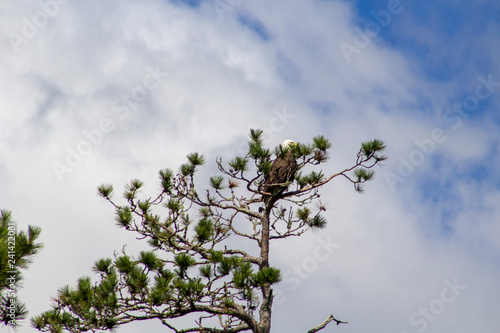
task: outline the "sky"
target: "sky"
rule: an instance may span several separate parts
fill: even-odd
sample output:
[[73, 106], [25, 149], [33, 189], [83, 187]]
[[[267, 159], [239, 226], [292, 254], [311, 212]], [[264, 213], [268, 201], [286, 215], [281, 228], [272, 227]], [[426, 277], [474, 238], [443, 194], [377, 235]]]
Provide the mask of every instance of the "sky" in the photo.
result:
[[[307, 143], [316, 135], [324, 135], [332, 142], [331, 159], [322, 170], [329, 175], [353, 164], [361, 142], [377, 138], [386, 142], [389, 159], [376, 169], [376, 179], [366, 185], [366, 193], [359, 195], [345, 179], [336, 179], [322, 189], [322, 198], [328, 205], [326, 229], [271, 245], [271, 264], [281, 269], [284, 279], [276, 288], [272, 332], [305, 332], [331, 315], [350, 324], [326, 327], [323, 332], [382, 332], [386, 333], [443, 332], [498, 332], [500, 296], [500, 180], [499, 175], [500, 103], [500, 5], [498, 1], [326, 0], [210, 0], [202, 1], [162, 0], [122, 1], [20, 0], [0, 2], [0, 208], [11, 210], [20, 231], [33, 224], [42, 227], [41, 241], [46, 245], [27, 271], [19, 295], [34, 316], [48, 309], [59, 288], [91, 273], [93, 262], [123, 249], [136, 254], [147, 245], [115, 225], [113, 208], [95, 194], [98, 184], [113, 183], [118, 201], [123, 184], [137, 177], [145, 182], [144, 196], [152, 196], [159, 190], [158, 171], [164, 168], [177, 169], [187, 154], [196, 150], [208, 159], [200, 183], [216, 172], [215, 157], [227, 159], [244, 154], [250, 127], [264, 129], [266, 146], [273, 148], [286, 139]], [[160, 322], [145, 322], [120, 327], [116, 332], [166, 332]], [[18, 332], [34, 332], [27, 321]]]

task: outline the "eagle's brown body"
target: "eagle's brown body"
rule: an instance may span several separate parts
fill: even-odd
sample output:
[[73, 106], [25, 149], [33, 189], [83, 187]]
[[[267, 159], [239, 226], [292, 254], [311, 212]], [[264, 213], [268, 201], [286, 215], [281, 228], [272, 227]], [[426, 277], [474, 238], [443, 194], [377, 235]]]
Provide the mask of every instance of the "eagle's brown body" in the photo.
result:
[[293, 142], [287, 142], [288, 140], [282, 144], [282, 147], [285, 152], [276, 158], [273, 163], [264, 183], [263, 191], [272, 195], [264, 195], [264, 201], [266, 205], [270, 198], [275, 198], [284, 192], [287, 188], [290, 182], [294, 181], [294, 177], [297, 170], [297, 164], [294, 156], [290, 150], [286, 151], [286, 149], [290, 143], [296, 144]]

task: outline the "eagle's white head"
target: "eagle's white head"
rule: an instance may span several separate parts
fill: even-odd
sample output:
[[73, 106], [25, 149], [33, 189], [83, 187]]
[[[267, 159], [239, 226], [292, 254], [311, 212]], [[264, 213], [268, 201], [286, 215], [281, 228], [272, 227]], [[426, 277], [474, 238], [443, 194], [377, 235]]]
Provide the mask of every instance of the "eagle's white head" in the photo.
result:
[[290, 145], [296, 145], [297, 143], [295, 141], [287, 139], [288, 140], [283, 141], [281, 145], [281, 148], [284, 150], [290, 147]]

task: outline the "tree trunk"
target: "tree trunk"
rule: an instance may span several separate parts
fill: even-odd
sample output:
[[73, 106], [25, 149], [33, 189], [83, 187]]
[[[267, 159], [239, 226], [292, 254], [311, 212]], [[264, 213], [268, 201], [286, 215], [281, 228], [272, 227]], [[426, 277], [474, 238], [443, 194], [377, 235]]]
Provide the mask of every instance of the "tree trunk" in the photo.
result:
[[[273, 299], [272, 289], [270, 285], [266, 284], [261, 288], [262, 294], [262, 302], [261, 306], [259, 310], [260, 320], [258, 329], [253, 333], [270, 333], [271, 321], [271, 311]], [[260, 244], [261, 248], [261, 254], [260, 256], [262, 260], [260, 267], [260, 269], [267, 268], [269, 267], [269, 240], [270, 232], [269, 217], [271, 209], [272, 209], [273, 201], [272, 199], [268, 202], [265, 213], [262, 220], [262, 236]]]
[[264, 296], [263, 298], [261, 307], [259, 311], [260, 317], [260, 321], [258, 331], [255, 333], [270, 333], [271, 323], [271, 314], [273, 298], [271, 286], [267, 285], [262, 288], [262, 292]]

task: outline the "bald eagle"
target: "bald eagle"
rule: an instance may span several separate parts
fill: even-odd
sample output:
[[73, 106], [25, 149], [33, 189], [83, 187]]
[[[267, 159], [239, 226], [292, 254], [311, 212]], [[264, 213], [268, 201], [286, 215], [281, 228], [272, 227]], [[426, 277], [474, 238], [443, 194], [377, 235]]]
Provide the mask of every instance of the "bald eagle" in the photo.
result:
[[291, 145], [296, 145], [297, 143], [291, 140], [285, 140], [281, 145], [281, 153], [273, 162], [269, 172], [266, 176], [263, 188], [264, 192], [271, 193], [271, 195], [264, 195], [263, 199], [267, 206], [267, 204], [271, 198], [274, 198], [284, 192], [287, 188], [290, 182], [294, 181], [294, 177], [297, 170], [297, 164], [294, 156], [290, 149]]

